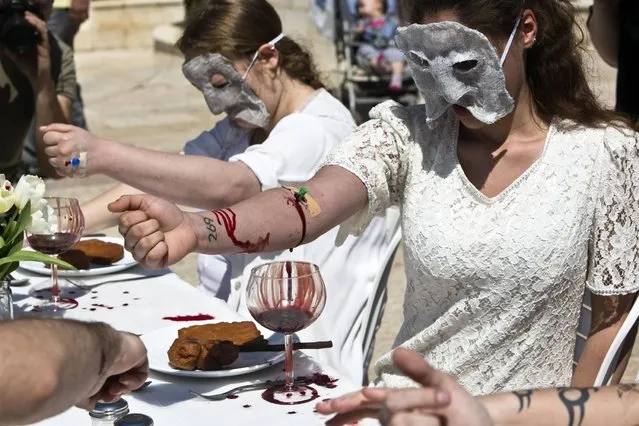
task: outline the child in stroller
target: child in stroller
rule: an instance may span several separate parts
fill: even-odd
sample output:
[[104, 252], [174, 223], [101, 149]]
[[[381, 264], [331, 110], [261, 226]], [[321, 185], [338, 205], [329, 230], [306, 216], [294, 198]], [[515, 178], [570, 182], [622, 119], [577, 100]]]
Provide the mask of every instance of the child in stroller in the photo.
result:
[[364, 69], [369, 69], [381, 73], [391, 73], [391, 78], [388, 90], [395, 91], [400, 91], [402, 87], [403, 73], [405, 65], [403, 54], [395, 47], [393, 39], [398, 25], [397, 19], [387, 14], [387, 0], [357, 0], [357, 12], [359, 20], [354, 36], [359, 43], [356, 56], [359, 65]]

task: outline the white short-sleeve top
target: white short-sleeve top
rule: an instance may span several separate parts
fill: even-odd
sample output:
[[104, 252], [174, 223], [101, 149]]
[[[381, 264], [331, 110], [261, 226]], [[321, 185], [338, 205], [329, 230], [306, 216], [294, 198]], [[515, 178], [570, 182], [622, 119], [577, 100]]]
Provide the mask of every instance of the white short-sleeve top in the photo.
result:
[[[539, 387], [569, 385], [572, 373], [572, 358], [580, 306], [586, 286], [595, 294], [610, 295], [636, 292], [639, 287], [639, 153], [637, 133], [610, 126], [599, 129], [581, 127], [559, 119], [552, 121], [541, 157], [507, 189], [494, 198], [485, 197], [466, 177], [457, 159], [458, 119], [451, 113], [441, 118], [433, 131], [425, 123], [423, 106], [405, 107], [389, 101], [373, 109], [372, 120], [360, 127], [346, 142], [338, 145], [323, 164], [340, 166], [357, 175], [368, 188], [368, 207], [345, 224], [353, 234], [391, 204], [400, 206], [408, 285], [404, 305], [404, 322], [394, 343], [424, 354], [433, 364], [457, 377], [474, 394]], [[377, 362], [378, 384], [386, 386], [408, 386], [412, 383], [393, 368], [389, 353]]]
[[[318, 264], [327, 288], [327, 301], [324, 311], [317, 321], [307, 329], [296, 334], [304, 341], [332, 340], [334, 347], [329, 350], [313, 351], [313, 357], [322, 365], [329, 365], [353, 383], [362, 383], [364, 357], [362, 346], [367, 320], [363, 314], [373, 292], [374, 279], [389, 248], [393, 232], [399, 227], [398, 221], [389, 215], [388, 219], [377, 218], [359, 238], [350, 237], [343, 246], [335, 247], [335, 241], [338, 229], [335, 228], [312, 242], [289, 251], [260, 254], [238, 254], [219, 256], [199, 256], [198, 270], [201, 289], [228, 301], [230, 306], [250, 319], [246, 304], [246, 288], [252, 267], [271, 261], [296, 260], [308, 261]], [[226, 119], [217, 124], [213, 130], [203, 133], [184, 147], [185, 155], [203, 155], [227, 161], [241, 161], [251, 169], [265, 190], [287, 185], [297, 185], [310, 179], [331, 150], [354, 131], [355, 124], [348, 110], [325, 90], [319, 90], [301, 109], [279, 121], [263, 143], [249, 146], [251, 131], [235, 127]]]

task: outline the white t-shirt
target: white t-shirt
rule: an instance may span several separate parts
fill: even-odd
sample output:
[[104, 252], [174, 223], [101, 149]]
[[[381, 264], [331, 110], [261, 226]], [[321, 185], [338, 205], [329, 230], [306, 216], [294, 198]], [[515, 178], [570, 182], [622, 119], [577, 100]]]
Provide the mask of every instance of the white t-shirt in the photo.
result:
[[[349, 237], [341, 247], [335, 247], [336, 227], [313, 242], [289, 251], [265, 254], [238, 254], [219, 256], [199, 256], [198, 269], [201, 288], [228, 301], [229, 305], [250, 319], [246, 305], [246, 290], [251, 268], [269, 261], [302, 260], [318, 264], [327, 288], [327, 302], [323, 313], [315, 323], [297, 334], [304, 341], [333, 340], [333, 349], [316, 351], [312, 354], [320, 363], [329, 365], [354, 383], [362, 382], [364, 357], [362, 349], [364, 335], [368, 318], [363, 318], [367, 302], [372, 298], [374, 279], [388, 250], [391, 238], [398, 228], [397, 220], [380, 218], [373, 221], [360, 238]], [[251, 131], [233, 127], [228, 119], [221, 121], [213, 130], [203, 133], [184, 147], [185, 155], [202, 155], [228, 161], [241, 161], [251, 168], [265, 190], [305, 182], [311, 178], [330, 150], [353, 132], [355, 125], [349, 112], [340, 102], [324, 90], [319, 90], [303, 108], [281, 120], [262, 144], [249, 146]]]

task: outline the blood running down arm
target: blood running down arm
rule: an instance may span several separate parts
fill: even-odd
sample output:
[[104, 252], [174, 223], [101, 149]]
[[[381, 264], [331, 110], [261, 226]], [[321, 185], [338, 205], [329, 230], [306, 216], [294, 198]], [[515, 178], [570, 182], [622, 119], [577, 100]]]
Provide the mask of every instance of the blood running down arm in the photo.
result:
[[[266, 191], [228, 208], [191, 216], [190, 220], [197, 237], [197, 252], [213, 254], [229, 252], [268, 252], [285, 250], [312, 241], [365, 207], [367, 202], [367, 191], [363, 183], [354, 175], [341, 167], [331, 166], [321, 169], [315, 177], [298, 188], [305, 188], [308, 192], [300, 197], [295, 197], [295, 191], [283, 188]], [[309, 204], [317, 204], [321, 212], [313, 211]]]

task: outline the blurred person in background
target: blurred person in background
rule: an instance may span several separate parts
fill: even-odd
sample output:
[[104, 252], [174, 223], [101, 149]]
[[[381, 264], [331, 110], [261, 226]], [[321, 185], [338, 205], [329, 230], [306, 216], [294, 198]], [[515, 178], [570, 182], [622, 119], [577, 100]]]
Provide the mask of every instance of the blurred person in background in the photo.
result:
[[[74, 50], [74, 39], [82, 23], [88, 20], [90, 0], [54, 0], [52, 13], [47, 21], [47, 26], [52, 33], [59, 39], [63, 41], [71, 50]], [[52, 170], [45, 168], [41, 168], [37, 156], [37, 145], [35, 129], [35, 123], [32, 123], [26, 138], [24, 149], [22, 155], [23, 169], [26, 173], [38, 175], [45, 177], [57, 177], [55, 173], [51, 174]], [[84, 107], [81, 95], [81, 88], [79, 84], [76, 84], [76, 89], [75, 98], [72, 103], [71, 124], [84, 129], [88, 129], [84, 111]]]
[[595, 0], [591, 7], [587, 26], [591, 36], [593, 44], [605, 62], [618, 69], [616, 107], [618, 111], [629, 115], [635, 120], [639, 120], [639, 0]]
[[[5, 7], [0, 9], [0, 21], [5, 22], [10, 18], [21, 25], [5, 26], [0, 42], [0, 134], [2, 138], [3, 148], [0, 158], [0, 173], [4, 173], [8, 180], [14, 180], [24, 173], [21, 157], [27, 133], [33, 121], [37, 127], [55, 122], [70, 122], [72, 103], [76, 96], [76, 77], [73, 53], [68, 46], [48, 30], [45, 23], [52, 12], [52, 0], [35, 0], [33, 10], [19, 11]], [[35, 152], [38, 165], [44, 176], [55, 176], [55, 170], [48, 162], [44, 149], [41, 132], [36, 132], [34, 140]], [[37, 36], [30, 39], [31, 32], [23, 29], [31, 27], [35, 29]]]
[[404, 57], [402, 53], [395, 45], [393, 40], [398, 24], [397, 18], [387, 14], [388, 6], [386, 0], [359, 0], [357, 4], [357, 10], [359, 21], [359, 25], [355, 32], [355, 37], [360, 43], [357, 52], [357, 60], [365, 69], [370, 68], [377, 72], [384, 73], [392, 73], [389, 85], [389, 90], [398, 91], [402, 89], [402, 78], [405, 66]]

